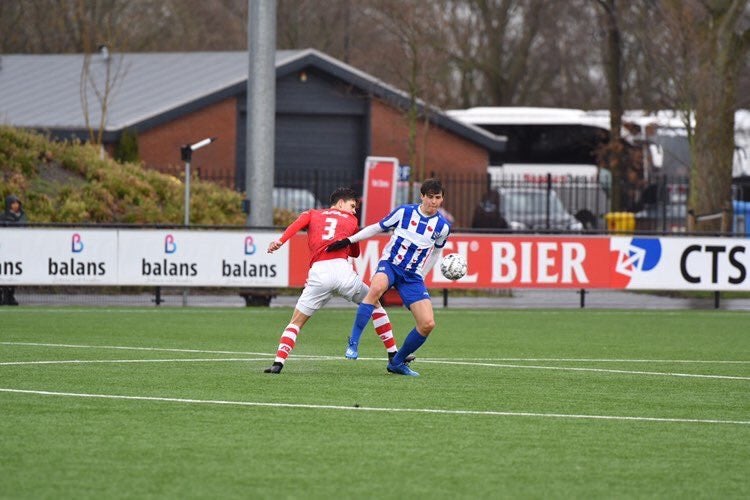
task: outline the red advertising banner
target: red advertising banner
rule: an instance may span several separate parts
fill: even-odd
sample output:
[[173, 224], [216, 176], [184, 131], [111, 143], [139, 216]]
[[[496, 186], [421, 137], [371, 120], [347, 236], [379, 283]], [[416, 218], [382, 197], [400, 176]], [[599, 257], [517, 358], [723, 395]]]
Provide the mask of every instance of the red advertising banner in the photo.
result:
[[363, 227], [375, 223], [388, 214], [395, 206], [395, 201], [399, 162], [397, 158], [368, 157], [365, 162], [364, 185], [361, 210]]
[[[445, 279], [440, 273], [439, 264], [427, 275], [426, 284], [430, 288], [611, 288], [611, 266], [610, 237], [597, 237], [517, 236], [495, 235], [456, 234], [450, 237], [442, 254], [460, 253], [467, 259], [468, 271], [466, 276], [455, 282]], [[361, 242], [361, 256], [353, 261], [355, 268], [367, 283], [375, 268], [389, 236], [384, 234]], [[298, 253], [307, 250], [303, 235], [297, 235], [292, 241], [290, 252], [292, 262], [307, 262], [307, 253], [303, 256]], [[292, 264], [290, 271], [290, 286], [303, 286], [307, 271], [306, 267]]]

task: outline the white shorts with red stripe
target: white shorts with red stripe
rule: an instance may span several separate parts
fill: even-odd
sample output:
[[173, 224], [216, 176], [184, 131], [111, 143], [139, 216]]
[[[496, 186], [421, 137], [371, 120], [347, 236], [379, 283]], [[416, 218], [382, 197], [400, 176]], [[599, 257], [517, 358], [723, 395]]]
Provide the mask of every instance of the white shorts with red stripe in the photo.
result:
[[307, 316], [311, 316], [328, 302], [334, 294], [358, 304], [364, 299], [369, 290], [357, 273], [355, 272], [351, 263], [344, 259], [333, 259], [315, 262], [310, 268], [304, 289], [297, 303], [296, 308]]

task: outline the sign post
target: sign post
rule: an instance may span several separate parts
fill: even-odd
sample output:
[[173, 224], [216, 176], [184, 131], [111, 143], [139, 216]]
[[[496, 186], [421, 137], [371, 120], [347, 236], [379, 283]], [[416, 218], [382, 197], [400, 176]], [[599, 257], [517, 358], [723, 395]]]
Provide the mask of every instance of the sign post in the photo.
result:
[[[361, 211], [363, 226], [374, 224], [388, 214], [395, 208], [397, 184], [399, 179], [399, 162], [397, 158], [387, 157], [367, 157], [365, 162], [364, 185]], [[383, 305], [398, 305], [402, 304], [400, 297], [395, 290], [391, 289], [380, 298]]]
[[396, 190], [398, 179], [399, 162], [397, 158], [383, 157], [367, 157], [365, 163], [364, 184], [361, 211], [362, 215], [362, 224], [366, 226], [377, 222], [395, 208]]

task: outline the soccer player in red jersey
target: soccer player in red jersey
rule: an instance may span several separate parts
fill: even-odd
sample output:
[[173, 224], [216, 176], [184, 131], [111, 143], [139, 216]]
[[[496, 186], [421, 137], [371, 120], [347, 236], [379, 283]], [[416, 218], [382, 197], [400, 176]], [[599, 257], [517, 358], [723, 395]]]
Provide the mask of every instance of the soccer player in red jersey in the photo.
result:
[[[279, 239], [270, 243], [267, 253], [272, 253], [277, 250], [298, 231], [307, 229], [307, 239], [311, 257], [310, 266], [305, 286], [298, 300], [290, 322], [283, 331], [273, 365], [265, 370], [265, 373], [280, 373], [289, 354], [294, 347], [301, 328], [314, 313], [328, 302], [334, 293], [358, 304], [367, 296], [369, 288], [356, 273], [348, 258], [360, 256], [359, 244], [355, 243], [335, 251], [327, 252], [326, 248], [332, 242], [347, 238], [358, 231], [358, 221], [356, 217], [357, 197], [355, 191], [347, 188], [339, 188], [330, 195], [330, 209], [311, 209], [302, 213], [293, 223], [289, 225]], [[390, 360], [396, 355], [397, 348], [390, 321], [384, 308], [378, 302], [372, 313], [372, 317], [376, 332], [383, 342]]]

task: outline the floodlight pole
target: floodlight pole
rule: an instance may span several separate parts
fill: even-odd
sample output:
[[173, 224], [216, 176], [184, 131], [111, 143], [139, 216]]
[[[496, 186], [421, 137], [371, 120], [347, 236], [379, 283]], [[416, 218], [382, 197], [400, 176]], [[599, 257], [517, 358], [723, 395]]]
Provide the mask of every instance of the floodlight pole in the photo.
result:
[[180, 148], [181, 154], [181, 158], [185, 163], [185, 182], [184, 205], [184, 225], [189, 227], [190, 219], [190, 181], [191, 175], [190, 171], [192, 155], [193, 152], [214, 142], [218, 138], [215, 137], [211, 138], [207, 138], [190, 145], [184, 145]]
[[[184, 225], [189, 227], [190, 219], [190, 183], [191, 175], [190, 171], [192, 155], [193, 152], [214, 142], [218, 138], [214, 137], [215, 138], [207, 138], [190, 145], [184, 145], [180, 148], [181, 158], [185, 163], [185, 182], [184, 205]], [[188, 290], [187, 288], [183, 290], [182, 304], [184, 308], [187, 306], [187, 298]]]

